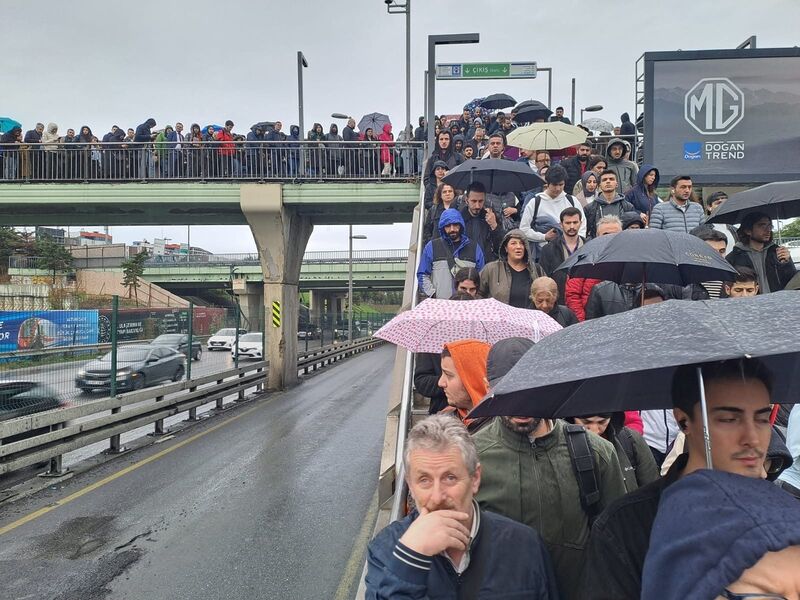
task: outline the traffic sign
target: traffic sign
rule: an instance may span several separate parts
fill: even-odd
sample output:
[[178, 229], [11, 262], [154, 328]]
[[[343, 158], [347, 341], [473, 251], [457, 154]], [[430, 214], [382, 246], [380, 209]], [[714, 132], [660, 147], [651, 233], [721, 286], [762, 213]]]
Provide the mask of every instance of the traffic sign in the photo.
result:
[[489, 63], [444, 63], [436, 65], [436, 79], [508, 79], [537, 78], [537, 62], [511, 62]]

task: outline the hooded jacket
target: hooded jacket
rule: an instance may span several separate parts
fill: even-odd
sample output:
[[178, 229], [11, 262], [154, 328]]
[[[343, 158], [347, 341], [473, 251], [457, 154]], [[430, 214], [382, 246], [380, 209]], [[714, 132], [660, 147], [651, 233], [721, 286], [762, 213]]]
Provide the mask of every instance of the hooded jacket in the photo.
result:
[[629, 202], [625, 200], [621, 194], [617, 193], [613, 199], [609, 201], [601, 194], [596, 195], [593, 202], [589, 203], [584, 210], [586, 221], [587, 236], [592, 238], [596, 236], [596, 227], [599, 220], [606, 216], [615, 216], [621, 219], [624, 213], [636, 211], [635, 207]]
[[777, 256], [777, 246], [774, 241], [770, 241], [761, 251], [754, 250], [748, 245], [738, 241], [731, 252], [725, 257], [733, 267], [748, 267], [756, 273], [759, 286], [759, 293], [768, 293], [783, 290], [797, 272], [796, 268], [792, 260], [780, 262]]
[[776, 486], [762, 480], [714, 470], [700, 470], [685, 477], [664, 492], [652, 530], [649, 550], [645, 560], [642, 578], [642, 600], [659, 600], [712, 599], [724, 593], [725, 588], [739, 579], [743, 571], [753, 566], [768, 552], [774, 552], [800, 544], [800, 511], [797, 500]]
[[135, 130], [134, 137], [133, 141], [138, 143], [151, 142], [151, 129], [156, 126], [156, 122], [153, 118], [149, 118], [143, 123], [137, 126]]
[[437, 137], [435, 141], [435, 148], [426, 162], [423, 178], [424, 185], [428, 185], [431, 179], [435, 179], [434, 172], [434, 166], [437, 161], [442, 161], [446, 163], [449, 171], [463, 162], [463, 158], [460, 154], [455, 152], [453, 148], [452, 135], [451, 135], [450, 144], [446, 150], [441, 148]]
[[32, 129], [25, 133], [24, 137], [23, 142], [27, 144], [37, 144], [41, 143], [42, 139], [42, 135], [36, 129]]
[[[483, 253], [479, 245], [466, 235], [464, 221], [458, 210], [452, 208], [444, 211], [439, 221], [439, 237], [428, 242], [423, 250], [417, 275], [420, 289], [429, 297], [449, 299], [454, 291], [454, 276], [457, 270], [464, 267], [473, 267], [479, 270], [483, 269], [485, 263]], [[454, 223], [461, 226], [461, 239], [455, 246], [445, 231], [446, 226]]]
[[57, 124], [50, 122], [47, 125], [42, 135], [42, 143], [44, 144], [43, 148], [47, 151], [53, 152], [59, 150], [59, 145], [60, 137], [57, 132], [58, 128]]
[[382, 129], [382, 133], [378, 135], [378, 139], [383, 142], [380, 146], [381, 160], [382, 163], [388, 163], [393, 162], [392, 149], [394, 138], [392, 131], [392, 127], [390, 123], [385, 123]]
[[[445, 344], [444, 348], [449, 351], [456, 370], [463, 386], [469, 395], [472, 402], [473, 407], [482, 401], [488, 391], [485, 381], [487, 374], [487, 358], [491, 347], [488, 343], [473, 339], [465, 339]], [[469, 410], [457, 409], [455, 411], [463, 422]]]
[[[487, 298], [491, 297], [501, 302], [509, 304], [512, 284], [512, 269], [508, 263], [508, 254], [507, 247], [510, 239], [518, 239], [524, 243], [525, 250], [524, 259], [528, 266], [527, 269], [531, 283], [535, 279], [545, 276], [544, 269], [532, 261], [529, 244], [523, 232], [519, 229], [513, 229], [505, 235], [500, 245], [499, 254], [499, 259], [488, 263], [480, 273], [480, 293], [482, 297]], [[528, 305], [527, 298], [525, 304], [518, 308], [524, 308]]]
[[643, 164], [637, 175], [637, 180], [636, 185], [629, 190], [625, 195], [625, 200], [632, 204], [639, 213], [650, 214], [654, 206], [660, 203], [660, 198], [653, 192], [652, 196], [648, 194], [647, 187], [644, 183], [645, 176], [651, 171], [655, 171], [654, 191], [658, 186], [660, 179], [660, 172], [656, 167], [650, 164]]
[[[617, 190], [619, 194], [624, 194], [637, 183], [638, 168], [636, 164], [629, 160], [623, 158], [627, 147], [626, 143], [620, 138], [614, 138], [609, 141], [607, 149], [607, 169], [614, 171], [617, 176], [618, 185]], [[616, 145], [623, 147], [623, 157], [617, 160], [613, 159], [611, 155], [611, 148]]]
[[[567, 445], [563, 421], [555, 420], [551, 432], [532, 441], [526, 435], [511, 431], [499, 418], [495, 420], [475, 434], [474, 439], [482, 469], [482, 482], [476, 497], [482, 509], [503, 515], [532, 527], [541, 535], [552, 559], [561, 597], [567, 600], [577, 600], [576, 588], [583, 563], [583, 553], [589, 538], [590, 520], [581, 505], [578, 485]], [[613, 445], [597, 436], [589, 435], [587, 439], [595, 462], [595, 470], [599, 486], [601, 510], [625, 493], [619, 464]]]
[[[620, 411], [613, 414], [603, 437], [614, 444], [623, 474], [626, 492], [629, 493], [658, 479], [660, 475], [659, 470], [652, 453], [642, 435], [630, 428], [625, 426], [626, 414]], [[629, 457], [629, 453], [633, 453], [633, 460]]]
[[290, 128], [290, 134], [288, 139], [291, 141], [300, 141], [300, 130], [299, 126], [295, 125], [291, 125]]

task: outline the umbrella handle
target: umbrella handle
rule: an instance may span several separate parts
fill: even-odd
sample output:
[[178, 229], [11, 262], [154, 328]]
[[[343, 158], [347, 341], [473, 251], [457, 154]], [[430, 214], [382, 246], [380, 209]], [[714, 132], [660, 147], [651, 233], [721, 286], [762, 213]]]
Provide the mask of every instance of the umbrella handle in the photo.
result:
[[697, 365], [696, 369], [700, 394], [701, 408], [703, 420], [703, 433], [705, 449], [706, 464], [706, 468], [713, 469], [710, 434], [708, 419], [708, 411], [705, 391], [704, 380], [701, 367]]

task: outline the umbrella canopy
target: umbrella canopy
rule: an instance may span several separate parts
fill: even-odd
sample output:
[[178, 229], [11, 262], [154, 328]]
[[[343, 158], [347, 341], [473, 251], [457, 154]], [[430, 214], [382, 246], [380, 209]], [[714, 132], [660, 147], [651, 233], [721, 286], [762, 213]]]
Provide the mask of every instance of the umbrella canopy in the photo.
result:
[[587, 137], [587, 132], [576, 126], [566, 124], [557, 120], [556, 122], [536, 123], [515, 129], [507, 137], [507, 145], [529, 150], [557, 150], [583, 143]]
[[617, 283], [641, 283], [645, 282], [680, 285], [709, 281], [732, 280], [737, 271], [718, 253], [705, 242], [690, 234], [658, 229], [628, 230], [612, 235], [602, 236], [589, 241], [556, 269], [567, 271], [570, 276], [592, 278], [613, 281]]
[[754, 212], [763, 212], [775, 219], [781, 219], [800, 216], [800, 181], [788, 181], [771, 183], [734, 194], [713, 212], [707, 222], [712, 223], [719, 223], [736, 224], [741, 223], [746, 214]]
[[497, 110], [513, 106], [516, 104], [516, 100], [508, 94], [499, 93], [488, 96], [481, 101], [480, 106], [483, 108], [490, 110]]
[[15, 120], [8, 117], [0, 117], [0, 133], [5, 133], [11, 130], [16, 127], [21, 127], [21, 123]]
[[426, 299], [413, 309], [399, 314], [376, 332], [375, 336], [415, 352], [440, 353], [446, 343], [467, 338], [482, 340], [490, 344], [511, 337], [525, 337], [536, 342], [544, 337], [561, 329], [560, 325], [545, 313], [535, 310], [519, 309], [490, 298], [470, 301], [459, 301], [439, 299]]
[[539, 342], [526, 353], [493, 390], [494, 396], [485, 400], [470, 413], [469, 418], [503, 415], [551, 418], [631, 410], [667, 409], [672, 407], [671, 379], [678, 366], [754, 357], [762, 359], [774, 376], [772, 399], [775, 403], [797, 402], [797, 383], [800, 376], [800, 293], [783, 291], [749, 298], [701, 301], [672, 300], [573, 325]]
[[527, 164], [503, 159], [485, 159], [481, 160], [469, 159], [450, 171], [442, 180], [457, 189], [465, 190], [473, 181], [482, 183], [488, 192], [498, 194], [509, 192], [521, 192], [543, 184], [543, 179], [533, 172]]
[[252, 125], [250, 129], [251, 130], [258, 128], [265, 132], [265, 133], [274, 129], [275, 122], [267, 121], [259, 122]]
[[207, 135], [209, 127], [213, 127], [215, 132], [222, 130], [224, 127], [219, 125], [213, 124], [212, 124], [205, 126], [201, 131], [202, 135]]
[[614, 125], [608, 121], [603, 119], [594, 117], [585, 120], [580, 124], [582, 125], [591, 131], [605, 132], [609, 133], [614, 131]]
[[541, 102], [536, 100], [528, 100], [522, 102], [515, 107], [512, 112], [516, 113], [515, 121], [518, 123], [527, 123], [532, 122], [539, 118], [546, 120], [552, 115], [552, 111], [545, 105]]
[[358, 123], [357, 127], [360, 132], [364, 132], [369, 128], [373, 129], [375, 134], [381, 133], [385, 124], [391, 124], [390, 118], [384, 114], [375, 112], [363, 116]]

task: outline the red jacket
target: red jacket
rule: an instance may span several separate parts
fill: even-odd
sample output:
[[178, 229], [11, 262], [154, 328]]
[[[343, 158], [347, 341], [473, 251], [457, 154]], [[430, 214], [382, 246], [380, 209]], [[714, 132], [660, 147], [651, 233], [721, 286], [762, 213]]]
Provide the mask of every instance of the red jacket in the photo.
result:
[[602, 281], [599, 279], [568, 277], [565, 288], [565, 302], [568, 308], [572, 310], [580, 321], [585, 321], [585, 307], [588, 301], [589, 295], [593, 287]]
[[629, 428], [637, 432], [641, 435], [643, 435], [643, 422], [639, 411], [625, 411], [625, 419], [624, 426]]
[[222, 156], [233, 156], [235, 153], [235, 147], [233, 143], [233, 136], [224, 128], [215, 133], [215, 139], [223, 143], [218, 145], [219, 147], [219, 154]]
[[394, 138], [392, 132], [392, 128], [391, 124], [387, 123], [383, 127], [383, 132], [377, 136], [379, 141], [386, 142], [391, 142], [389, 143], [385, 143], [380, 145], [381, 163], [393, 163], [391, 148]]

